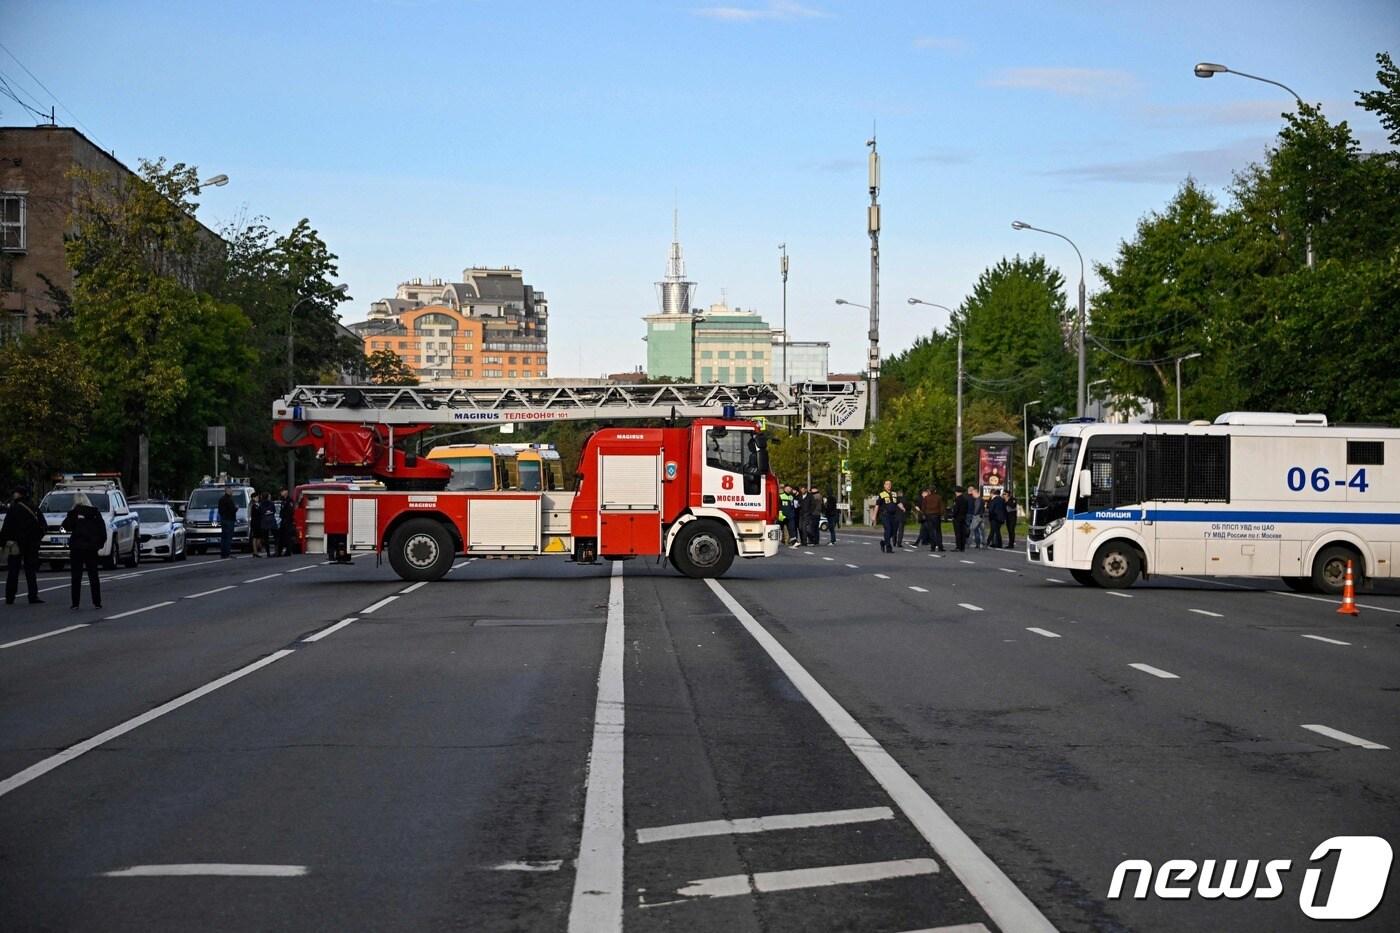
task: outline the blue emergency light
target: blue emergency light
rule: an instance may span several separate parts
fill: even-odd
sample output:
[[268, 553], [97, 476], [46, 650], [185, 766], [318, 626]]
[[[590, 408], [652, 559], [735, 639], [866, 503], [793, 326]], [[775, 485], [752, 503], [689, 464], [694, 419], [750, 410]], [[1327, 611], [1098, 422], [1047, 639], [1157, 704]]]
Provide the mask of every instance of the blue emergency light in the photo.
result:
[[736, 420], [738, 416], [737, 411], [737, 407], [733, 405], [724, 405], [722, 408], [722, 418], [730, 420]]

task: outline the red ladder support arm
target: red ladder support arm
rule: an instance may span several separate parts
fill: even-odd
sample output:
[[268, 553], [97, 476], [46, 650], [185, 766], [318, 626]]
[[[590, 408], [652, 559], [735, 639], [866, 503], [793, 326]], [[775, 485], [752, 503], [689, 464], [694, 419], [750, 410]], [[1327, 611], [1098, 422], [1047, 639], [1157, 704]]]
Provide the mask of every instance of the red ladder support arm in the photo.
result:
[[389, 485], [412, 484], [421, 488], [434, 483], [439, 488], [445, 487], [453, 472], [447, 464], [422, 458], [411, 458], [392, 444], [404, 438], [413, 436], [435, 425], [422, 423], [388, 426], [316, 421], [276, 421], [273, 427], [274, 439], [279, 446], [290, 448], [303, 447], [313, 448], [328, 468], [362, 469]]

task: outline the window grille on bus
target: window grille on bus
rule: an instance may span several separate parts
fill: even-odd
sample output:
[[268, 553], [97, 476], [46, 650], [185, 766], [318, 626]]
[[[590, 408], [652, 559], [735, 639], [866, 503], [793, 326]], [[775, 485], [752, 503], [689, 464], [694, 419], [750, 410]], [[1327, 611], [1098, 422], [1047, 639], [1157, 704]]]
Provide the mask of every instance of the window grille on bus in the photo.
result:
[[1147, 499], [1157, 501], [1183, 501], [1186, 497], [1186, 452], [1184, 435], [1150, 435], [1147, 439]]
[[1384, 465], [1384, 441], [1347, 441], [1347, 465]]
[[1188, 436], [1186, 438], [1186, 456], [1187, 466], [1186, 501], [1230, 501], [1230, 438], [1226, 436]]

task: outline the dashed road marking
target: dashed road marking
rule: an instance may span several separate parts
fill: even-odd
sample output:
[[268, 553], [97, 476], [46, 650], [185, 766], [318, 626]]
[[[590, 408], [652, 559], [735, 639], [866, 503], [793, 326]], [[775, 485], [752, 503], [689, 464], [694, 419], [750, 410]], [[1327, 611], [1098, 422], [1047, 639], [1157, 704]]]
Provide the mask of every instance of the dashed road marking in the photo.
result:
[[1342, 646], [1351, 646], [1350, 642], [1343, 641], [1322, 636], [1307, 634], [1303, 634], [1301, 637], [1330, 644]]
[[562, 866], [564, 860], [560, 859], [552, 860], [518, 861], [499, 864], [489, 867], [494, 871], [512, 871], [532, 873], [539, 872], [551, 872], [558, 871]]
[[1006, 568], [997, 568], [1002, 572], [1015, 574], [1020, 572], [1012, 568]]
[[846, 563], [845, 566], [851, 569], [859, 569], [859, 565], [852, 564], [850, 563]]
[[732, 875], [696, 880], [676, 892], [684, 897], [701, 897], [710, 898], [746, 895], [756, 892], [775, 892], [844, 884], [863, 883], [887, 879], [938, 873], [939, 867], [935, 860], [924, 858], [878, 862]]
[[882, 573], [876, 573], [873, 575], [877, 578], [885, 580], [889, 580], [891, 578], [887, 575]]
[[1187, 610], [1193, 613], [1214, 618], [1224, 618], [1223, 614], [1201, 609], [1193, 609], [1195, 608]]
[[1334, 739], [1342, 742], [1373, 750], [1387, 750], [1389, 747], [1332, 728], [1324, 725], [1314, 724], [1302, 724], [1302, 728]]
[[400, 591], [400, 595], [405, 595], [413, 592], [427, 585], [427, 581], [419, 581], [412, 584]]
[[105, 617], [105, 620], [116, 620], [175, 604], [172, 599], [140, 608]]
[[307, 874], [306, 866], [296, 865], [210, 863], [142, 865], [101, 873], [101, 877], [183, 877], [206, 876], [231, 877], [300, 877]]
[[1106, 590], [1107, 595], [1113, 596], [1121, 598], [1133, 598], [1131, 594], [1124, 593], [1114, 590]]
[[1060, 584], [1064, 584], [1070, 582], [1059, 578], [1046, 577], [1045, 581]]
[[823, 560], [826, 561], [833, 561], [836, 559], [835, 558], [828, 556], [823, 556]]
[[1163, 679], [1179, 679], [1179, 675], [1164, 670], [1141, 662], [1129, 663], [1130, 667]]
[[318, 641], [358, 620], [358, 617], [349, 617], [302, 639], [303, 642], [310, 643]]
[[922, 593], [930, 592], [927, 589], [922, 587], [912, 585], [908, 587], [911, 590]]
[[371, 614], [393, 602], [398, 599], [398, 595], [396, 594], [381, 599], [365, 609], [361, 610], [362, 614]]
[[959, 606], [968, 610], [978, 612], [984, 611], [982, 607], [968, 603], [958, 603]]
[[805, 555], [809, 556], [813, 556], [813, 552], [804, 550], [802, 553]]
[[291, 569], [285, 572], [289, 574], [306, 571], [312, 569], [319, 565], [313, 564], [304, 566]]
[[237, 585], [227, 585], [225, 586], [182, 597], [185, 599], [195, 599], [235, 589]]
[[731, 820], [716, 820], [637, 829], [637, 843], [642, 844], [695, 837], [754, 833], [888, 820], [893, 818], [893, 811], [887, 807], [866, 808], [779, 815]]
[[87, 627], [92, 623], [81, 623], [44, 633], [5, 643], [0, 645], [0, 650], [6, 649], [58, 635], [82, 628]]
[[275, 573], [268, 574], [243, 581], [244, 584], [250, 584], [265, 581], [276, 577], [282, 575], [282, 572], [273, 572]]
[[1049, 638], [1059, 638], [1063, 637], [1057, 633], [1041, 628], [1035, 627], [1029, 627], [1025, 630]]
[[960, 559], [960, 563], [970, 565], [975, 565], [975, 561], [970, 560], [966, 559]]
[[102, 745], [245, 676], [295, 653], [293, 649], [282, 649], [183, 695], [158, 706], [47, 758], [0, 782], [1, 797], [58, 767]]

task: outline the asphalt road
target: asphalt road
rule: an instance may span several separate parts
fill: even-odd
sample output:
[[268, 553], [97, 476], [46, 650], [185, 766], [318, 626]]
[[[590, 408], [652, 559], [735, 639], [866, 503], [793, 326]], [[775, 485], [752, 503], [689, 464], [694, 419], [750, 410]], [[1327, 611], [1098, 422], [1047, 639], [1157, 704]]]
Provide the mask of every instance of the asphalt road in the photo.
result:
[[[203, 560], [104, 573], [104, 611], [67, 609], [66, 575], [43, 574], [46, 605], [0, 608], [0, 925], [7, 930], [871, 930], [1301, 930], [1323, 927], [1299, 908], [1306, 869], [1318, 868], [1324, 898], [1339, 858], [1309, 862], [1314, 847], [1335, 836], [1400, 836], [1400, 588], [1362, 594], [1359, 619], [1336, 616], [1332, 601], [1288, 595], [1270, 581], [1157, 579], [1120, 593], [1082, 588], [1009, 552], [881, 554], [872, 537], [845, 533], [837, 545], [786, 550], [775, 560], [740, 562], [716, 585], [646, 562], [581, 567], [558, 560], [461, 562], [443, 582], [409, 587], [369, 556], [346, 568], [310, 558]], [[1227, 898], [1134, 896], [1107, 897], [1122, 860], [1290, 860], [1278, 898]], [[1400, 869], [1392, 869], [1386, 899], [1350, 930], [1400, 929]]]

